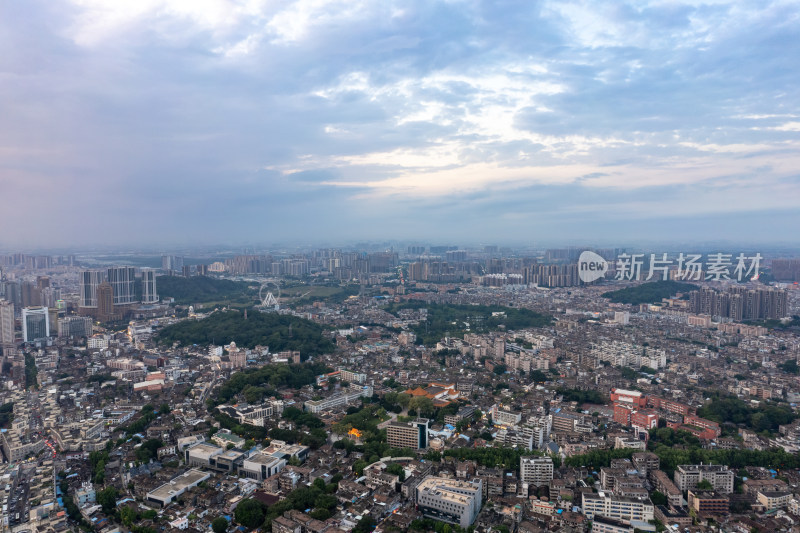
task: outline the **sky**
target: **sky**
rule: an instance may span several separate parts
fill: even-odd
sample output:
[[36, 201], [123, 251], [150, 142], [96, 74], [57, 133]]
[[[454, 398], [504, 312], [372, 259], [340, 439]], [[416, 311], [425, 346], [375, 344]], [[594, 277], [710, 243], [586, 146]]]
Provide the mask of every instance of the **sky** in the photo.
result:
[[390, 239], [516, 243], [635, 239], [797, 242], [800, 217], [800, 12], [797, 1], [515, 1], [139, 0], [10, 0], [0, 7], [0, 247], [104, 244], [141, 245]]

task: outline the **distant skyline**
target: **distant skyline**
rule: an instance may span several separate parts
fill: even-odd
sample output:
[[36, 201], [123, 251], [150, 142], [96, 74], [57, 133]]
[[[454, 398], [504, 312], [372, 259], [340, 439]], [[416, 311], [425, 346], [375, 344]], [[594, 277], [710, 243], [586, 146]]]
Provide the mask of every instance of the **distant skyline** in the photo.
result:
[[593, 1], [447, 2], [147, 0], [110, 2], [106, 0], [29, 1], [6, 4], [0, 12], [0, 199], [0, 249], [107, 247], [165, 249], [219, 243], [403, 241], [515, 243], [667, 242], [797, 243], [800, 214], [800, 19], [796, 2], [605, 2]]

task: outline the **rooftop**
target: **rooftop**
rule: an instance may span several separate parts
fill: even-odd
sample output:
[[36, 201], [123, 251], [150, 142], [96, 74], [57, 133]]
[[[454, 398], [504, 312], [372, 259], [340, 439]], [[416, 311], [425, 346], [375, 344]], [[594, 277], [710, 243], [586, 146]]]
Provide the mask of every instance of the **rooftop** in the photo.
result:
[[201, 471], [196, 469], [192, 469], [174, 478], [169, 482], [162, 485], [150, 492], [149, 495], [163, 500], [169, 499], [173, 495], [194, 485], [210, 477], [210, 474]]

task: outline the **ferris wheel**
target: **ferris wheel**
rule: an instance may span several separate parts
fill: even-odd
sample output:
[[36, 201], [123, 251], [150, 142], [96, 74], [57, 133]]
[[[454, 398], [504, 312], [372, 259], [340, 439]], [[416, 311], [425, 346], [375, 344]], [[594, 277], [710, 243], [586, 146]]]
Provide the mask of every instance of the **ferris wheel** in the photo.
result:
[[259, 295], [260, 307], [265, 308], [272, 308], [278, 311], [279, 307], [279, 301], [281, 294], [281, 290], [279, 284], [274, 281], [263, 281], [259, 290]]

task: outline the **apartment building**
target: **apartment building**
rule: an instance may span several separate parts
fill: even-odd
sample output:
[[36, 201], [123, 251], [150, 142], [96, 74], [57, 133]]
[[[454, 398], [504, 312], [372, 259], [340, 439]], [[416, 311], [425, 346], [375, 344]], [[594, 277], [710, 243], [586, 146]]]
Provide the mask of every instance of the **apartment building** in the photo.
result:
[[394, 448], [409, 448], [417, 450], [427, 448], [428, 442], [428, 429], [429, 419], [420, 418], [411, 422], [401, 422], [393, 421], [386, 427], [387, 431], [387, 443]]
[[450, 523], [457, 524], [463, 528], [468, 528], [474, 521], [480, 511], [482, 503], [482, 481], [478, 478], [468, 481], [455, 480], [431, 476], [427, 476], [416, 488], [416, 500], [420, 511], [425, 516]]
[[583, 493], [582, 498], [582, 504], [583, 514], [589, 519], [594, 519], [595, 515], [601, 515], [605, 517], [629, 522], [634, 520], [641, 521], [648, 521], [654, 519], [654, 507], [650, 499], [642, 500], [627, 497], [610, 495], [603, 492], [597, 493]]
[[352, 383], [347, 390], [339, 392], [321, 400], [309, 400], [304, 403], [304, 407], [306, 411], [316, 414], [326, 410], [347, 405], [356, 402], [362, 397], [368, 398], [372, 396], [374, 389], [370, 386], [362, 386]]
[[675, 485], [683, 492], [697, 488], [698, 483], [704, 480], [710, 482], [714, 490], [724, 494], [729, 494], [733, 492], [734, 482], [734, 473], [728, 469], [726, 465], [679, 465], [674, 474]]
[[727, 515], [729, 512], [729, 499], [725, 496], [715, 491], [698, 491], [697, 489], [688, 491], [688, 506], [699, 514], [708, 515]]
[[548, 485], [553, 478], [554, 474], [553, 460], [549, 457], [524, 456], [520, 458], [520, 478], [522, 482], [532, 484], [537, 486]]

